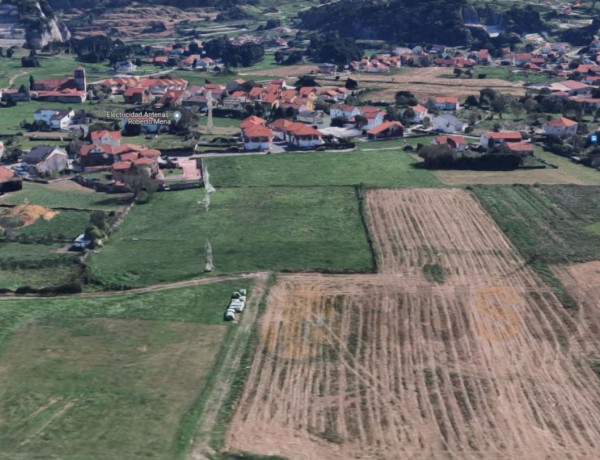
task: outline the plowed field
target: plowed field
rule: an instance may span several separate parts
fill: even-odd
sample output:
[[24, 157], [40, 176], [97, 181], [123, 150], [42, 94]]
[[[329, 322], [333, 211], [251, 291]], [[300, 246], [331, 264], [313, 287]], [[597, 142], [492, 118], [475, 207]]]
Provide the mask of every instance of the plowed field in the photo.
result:
[[355, 276], [291, 275], [281, 276], [269, 295], [267, 308], [260, 325], [260, 346], [226, 441], [229, 448], [300, 459], [327, 459], [468, 458], [499, 459], [594, 458], [600, 445], [600, 382], [589, 366], [575, 364], [583, 345], [576, 318], [569, 316], [550, 290], [543, 287], [490, 217], [467, 192], [459, 190], [371, 190], [366, 197], [380, 274]]

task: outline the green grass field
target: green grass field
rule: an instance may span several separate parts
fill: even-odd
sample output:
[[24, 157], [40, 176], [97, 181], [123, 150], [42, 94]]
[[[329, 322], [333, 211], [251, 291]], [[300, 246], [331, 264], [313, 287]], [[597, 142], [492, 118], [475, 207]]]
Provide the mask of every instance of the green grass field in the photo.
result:
[[32, 288], [39, 289], [60, 286], [80, 276], [81, 269], [75, 264], [76, 255], [56, 252], [65, 248], [65, 244], [53, 243], [49, 244], [33, 243], [26, 244], [15, 242], [0, 241], [0, 288], [14, 291], [19, 288], [27, 286]]
[[550, 163], [555, 165], [577, 179], [583, 184], [588, 185], [600, 185], [600, 172], [592, 168], [572, 162], [570, 159], [554, 154], [545, 150], [541, 147], [537, 145], [534, 145], [534, 155]]
[[58, 215], [49, 220], [39, 219], [32, 225], [19, 227], [15, 229], [15, 235], [27, 235], [33, 238], [43, 237], [48, 239], [65, 238], [72, 239], [84, 232], [90, 221], [90, 213], [85, 211], [60, 211]]
[[86, 210], [119, 210], [125, 205], [129, 197], [129, 194], [111, 194], [97, 193], [90, 189], [85, 188], [73, 183], [71, 189], [59, 189], [50, 185], [25, 182], [21, 191], [8, 194], [4, 197], [0, 197], [0, 204], [15, 205], [23, 204], [27, 201], [32, 204], [53, 208], [68, 208]]
[[233, 289], [250, 286], [243, 282], [227, 282], [209, 285], [143, 294], [99, 298], [41, 299], [0, 301], [0, 420], [0, 458], [97, 458], [100, 452], [102, 458], [176, 458], [189, 447], [188, 425], [195, 426], [202, 414], [202, 397], [224, 357], [222, 352], [236, 332], [238, 326], [222, 323], [223, 310]]
[[549, 266], [556, 264], [567, 264], [595, 260], [600, 258], [600, 232], [593, 232], [600, 223], [600, 206], [597, 199], [600, 187], [572, 186], [542, 186], [538, 188], [522, 186], [481, 186], [473, 188], [473, 192], [483, 206], [487, 210], [523, 256], [526, 261], [554, 291], [566, 307], [575, 307], [576, 303], [566, 291], [559, 280], [553, 274]]
[[[211, 182], [217, 186], [251, 186], [284, 185], [294, 186], [349, 185], [363, 184], [372, 186], [425, 187], [440, 186], [438, 179], [429, 171], [415, 168], [416, 161], [404, 152], [392, 150], [388, 151], [354, 152], [296, 153], [258, 156], [211, 158], [204, 159], [211, 176]], [[370, 148], [384, 148], [376, 142]]]
[[570, 186], [543, 186], [539, 187], [513, 186], [473, 187], [473, 191], [484, 207], [498, 223], [500, 227], [514, 243], [526, 259], [540, 259], [547, 263], [569, 263], [589, 261], [600, 257], [600, 238], [585, 231], [585, 226], [600, 222], [600, 206], [596, 198], [600, 191], [600, 187]]
[[197, 203], [204, 198], [201, 189], [156, 194], [149, 204], [135, 206], [117, 232], [112, 235], [107, 245], [99, 254], [91, 256], [88, 261], [97, 282], [106, 286], [137, 286], [168, 282], [202, 276], [205, 264], [205, 245], [207, 237], [211, 235], [215, 269], [214, 274], [252, 272], [262, 270], [302, 270], [369, 271], [373, 268], [371, 256], [354, 189], [350, 188], [283, 188], [221, 189], [211, 196], [210, 213]]

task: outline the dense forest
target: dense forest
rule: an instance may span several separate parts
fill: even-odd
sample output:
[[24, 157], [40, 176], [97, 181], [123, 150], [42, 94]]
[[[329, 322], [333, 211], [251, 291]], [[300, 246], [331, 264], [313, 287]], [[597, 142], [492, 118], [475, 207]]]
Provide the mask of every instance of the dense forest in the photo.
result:
[[[241, 0], [145, 0], [142, 2], [137, 2], [145, 6], [152, 5], [163, 5], [172, 6], [180, 8], [205, 7], [211, 7], [228, 8], [236, 5], [240, 5], [246, 3], [258, 3], [251, 0], [247, 1]], [[115, 8], [128, 6], [135, 2], [133, 0], [49, 0], [51, 6], [55, 9], [82, 8], [96, 8], [100, 7], [111, 8]]]
[[470, 32], [465, 28], [460, 9], [466, 4], [466, 0], [389, 0], [373, 2], [372, 0], [342, 0], [338, 2], [312, 8], [299, 14], [303, 28], [314, 30], [338, 32], [341, 36], [362, 39], [381, 39], [398, 43], [416, 44], [423, 43], [441, 43], [451, 45], [466, 45], [470, 38]]

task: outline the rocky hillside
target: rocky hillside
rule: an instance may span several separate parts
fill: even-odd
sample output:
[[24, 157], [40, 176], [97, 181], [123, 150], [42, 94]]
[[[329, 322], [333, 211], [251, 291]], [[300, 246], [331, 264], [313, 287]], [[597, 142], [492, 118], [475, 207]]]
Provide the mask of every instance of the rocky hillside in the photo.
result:
[[50, 42], [54, 41], [63, 42], [69, 40], [71, 35], [68, 29], [54, 14], [47, 0], [0, 0], [0, 39], [7, 41], [19, 41], [26, 42], [37, 49], [40, 49]]
[[314, 7], [299, 14], [304, 28], [326, 32], [336, 32], [345, 37], [369, 39], [379, 39], [407, 44], [436, 43], [451, 45], [465, 45], [469, 40], [470, 35], [462, 18], [461, 11], [466, 4], [466, 0], [345, 0]]

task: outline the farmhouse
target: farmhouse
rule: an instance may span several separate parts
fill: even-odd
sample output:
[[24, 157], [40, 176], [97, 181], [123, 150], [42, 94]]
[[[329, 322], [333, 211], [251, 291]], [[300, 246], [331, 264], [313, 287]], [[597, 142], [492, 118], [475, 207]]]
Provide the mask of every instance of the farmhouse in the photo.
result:
[[34, 114], [34, 120], [37, 122], [42, 122], [52, 129], [61, 130], [66, 130], [70, 126], [75, 115], [74, 111], [70, 109], [48, 109], [42, 108], [35, 111]]
[[367, 133], [369, 139], [378, 139], [389, 138], [402, 137], [404, 130], [402, 123], [395, 121], [388, 121], [381, 124], [371, 129]]
[[563, 138], [571, 137], [577, 133], [578, 123], [574, 121], [564, 117], [555, 118], [548, 122], [543, 125], [543, 130], [544, 134], [557, 136]]
[[69, 168], [68, 156], [65, 150], [59, 147], [54, 147], [41, 145], [33, 148], [25, 155], [23, 160], [31, 174], [40, 174], [60, 172]]
[[491, 147], [499, 143], [507, 143], [520, 142], [523, 140], [521, 134], [515, 131], [509, 132], [487, 132], [483, 134], [480, 139], [480, 145], [484, 147]]

